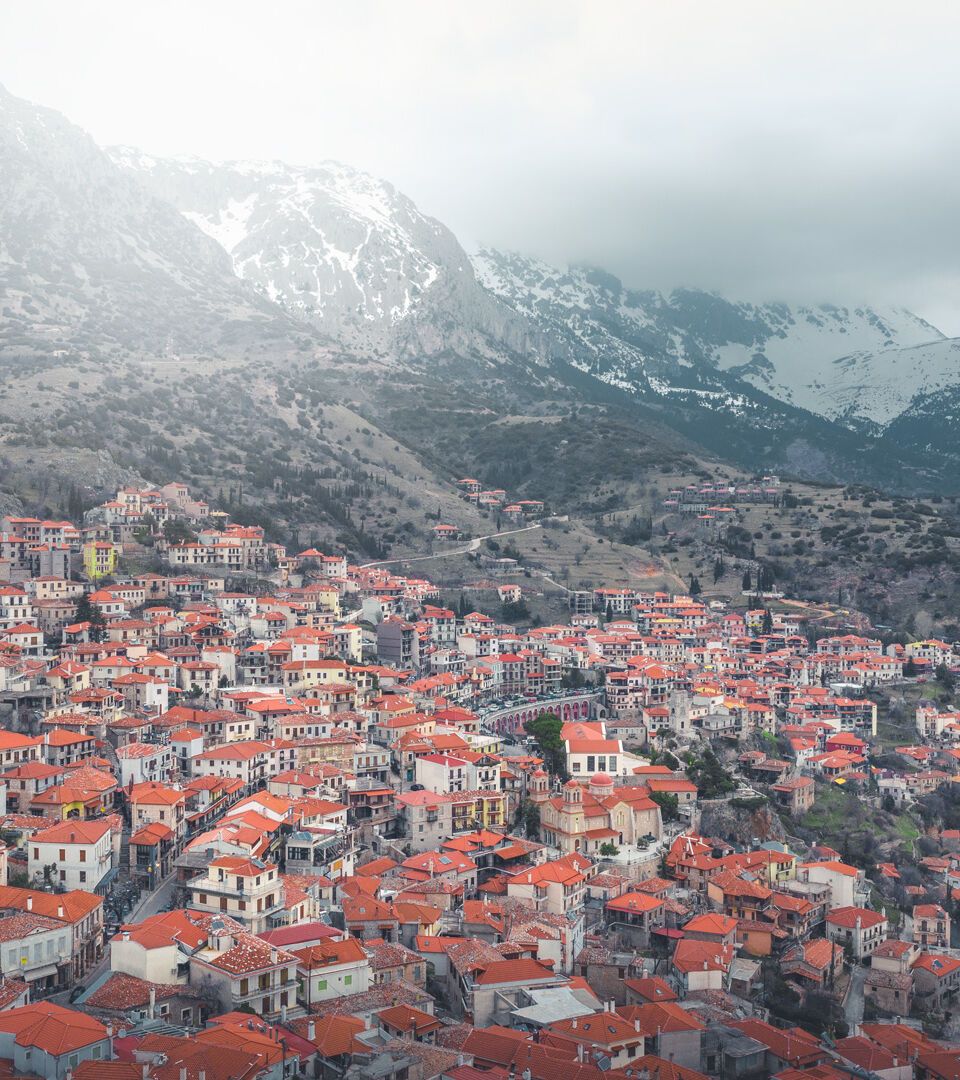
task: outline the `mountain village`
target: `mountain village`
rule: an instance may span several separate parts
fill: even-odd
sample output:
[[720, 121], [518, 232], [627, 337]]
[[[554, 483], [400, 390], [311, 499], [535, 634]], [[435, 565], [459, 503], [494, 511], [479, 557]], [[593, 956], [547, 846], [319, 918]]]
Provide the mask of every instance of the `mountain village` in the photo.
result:
[[[959, 985], [960, 829], [933, 825], [932, 799], [952, 809], [960, 781], [960, 712], [922, 693], [897, 746], [883, 740], [882, 694], [951, 686], [960, 658], [954, 643], [927, 639], [886, 646], [873, 635], [811, 630], [806, 613], [613, 586], [570, 592], [567, 622], [521, 627], [480, 611], [452, 610], [431, 581], [311, 548], [293, 553], [172, 481], [156, 490], [124, 487], [73, 521], [6, 516], [0, 523], [0, 810], [0, 1076], [57, 1078], [451, 1080], [779, 1078], [948, 1078], [960, 1071], [960, 1027], [952, 1017]], [[897, 822], [899, 837], [845, 833], [843, 815], [865, 805]], [[494, 501], [522, 521], [545, 507], [460, 480], [465, 499]], [[129, 573], [130, 553], [148, 541], [166, 572]], [[803, 822], [840, 799], [841, 821], [812, 835]], [[774, 498], [776, 478], [765, 477], [744, 498]], [[718, 491], [675, 495], [705, 512]], [[501, 600], [515, 602], [523, 588], [506, 577]]]

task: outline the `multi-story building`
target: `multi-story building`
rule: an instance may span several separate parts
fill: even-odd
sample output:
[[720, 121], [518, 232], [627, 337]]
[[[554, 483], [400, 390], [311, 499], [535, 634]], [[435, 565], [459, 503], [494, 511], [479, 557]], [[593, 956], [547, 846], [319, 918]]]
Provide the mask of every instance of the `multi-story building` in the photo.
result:
[[169, 826], [175, 834], [175, 845], [179, 848], [185, 836], [186, 828], [186, 792], [155, 781], [145, 781], [132, 787], [128, 792], [128, 800], [131, 811], [131, 825], [135, 831], [144, 825], [155, 822]]
[[948, 948], [950, 944], [950, 918], [945, 909], [938, 904], [924, 904], [913, 906], [913, 942], [923, 950], [931, 948]]
[[36, 834], [28, 844], [28, 877], [43, 884], [45, 868], [52, 867], [52, 880], [65, 888], [94, 892], [112, 868], [114, 852], [111, 825], [103, 820], [68, 820]]
[[297, 959], [294, 955], [244, 931], [228, 929], [212, 919], [207, 943], [191, 955], [189, 962], [189, 984], [216, 999], [221, 1013], [244, 1009], [270, 1023], [303, 1014], [297, 1000]]
[[831, 910], [827, 913], [825, 925], [827, 938], [849, 948], [854, 959], [860, 961], [870, 956], [881, 942], [885, 941], [888, 930], [888, 923], [885, 914], [867, 909], [854, 907], [846, 907]]
[[255, 859], [233, 856], [221, 856], [210, 863], [205, 873], [189, 880], [192, 907], [199, 911], [227, 915], [255, 935], [271, 927], [272, 922], [283, 910], [282, 885], [276, 865]]

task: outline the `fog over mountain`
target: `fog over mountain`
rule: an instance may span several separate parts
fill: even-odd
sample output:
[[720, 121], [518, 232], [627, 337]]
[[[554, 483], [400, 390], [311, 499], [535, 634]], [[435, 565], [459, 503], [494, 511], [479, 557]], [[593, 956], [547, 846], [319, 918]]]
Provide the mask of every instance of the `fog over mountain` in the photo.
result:
[[960, 333], [957, 165], [960, 152], [953, 93], [955, 8], [925, 4], [928, 14], [855, 2], [836, 8], [741, 3], [725, 8], [612, 4], [593, 10], [572, 3], [487, 6], [480, 11], [428, 2], [397, 9], [365, 2], [334, 11], [291, 2], [263, 21], [251, 4], [191, 6], [174, 1], [162, 21], [136, 6], [108, 2], [88, 11], [41, 1], [2, 13], [0, 66], [10, 90], [65, 112], [104, 145], [127, 143], [166, 157], [190, 154], [208, 160], [279, 160], [307, 167], [332, 158], [388, 180], [453, 231], [465, 247], [520, 251], [551, 263], [600, 265], [634, 289], [697, 288], [760, 303], [906, 306], [949, 334]]

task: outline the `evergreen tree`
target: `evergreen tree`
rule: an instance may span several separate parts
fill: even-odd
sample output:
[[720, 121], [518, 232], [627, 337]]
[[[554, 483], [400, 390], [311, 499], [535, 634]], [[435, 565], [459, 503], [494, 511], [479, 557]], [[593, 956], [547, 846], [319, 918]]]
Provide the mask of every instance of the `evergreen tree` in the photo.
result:
[[713, 571], [713, 581], [715, 585], [722, 577], [725, 571], [724, 563], [722, 557], [717, 557], [714, 564]]
[[98, 605], [92, 603], [88, 593], [83, 593], [78, 600], [76, 607], [74, 621], [78, 623], [85, 622], [90, 624], [89, 636], [91, 641], [98, 642], [102, 641], [105, 635], [106, 619]]
[[555, 713], [545, 712], [525, 725], [525, 729], [536, 741], [548, 772], [565, 780], [567, 778], [565, 746], [561, 736], [563, 722]]
[[752, 588], [752, 578], [750, 570], [748, 569], [744, 571], [742, 579], [742, 588], [745, 593], [749, 593]]
[[693, 597], [700, 595], [702, 589], [699, 580], [696, 576], [691, 575], [689, 586], [689, 595]]
[[768, 635], [773, 632], [773, 623], [772, 616], [769, 609], [764, 609], [761, 625], [761, 634]]

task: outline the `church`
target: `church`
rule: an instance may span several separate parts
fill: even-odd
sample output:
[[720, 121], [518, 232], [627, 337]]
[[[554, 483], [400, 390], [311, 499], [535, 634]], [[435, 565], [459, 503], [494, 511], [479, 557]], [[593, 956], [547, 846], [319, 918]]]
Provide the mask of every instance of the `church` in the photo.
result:
[[528, 798], [539, 806], [541, 838], [544, 842], [559, 849], [564, 853], [577, 852], [590, 855], [598, 853], [602, 844], [611, 843], [616, 846], [636, 844], [648, 836], [658, 840], [662, 834], [660, 807], [651, 798], [647, 785], [616, 785], [613, 779], [605, 773], [596, 773], [588, 784], [572, 779], [565, 784], [559, 795], [551, 794], [549, 777], [541, 768], [530, 776]]

